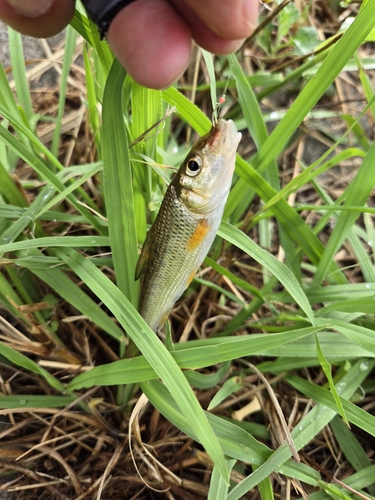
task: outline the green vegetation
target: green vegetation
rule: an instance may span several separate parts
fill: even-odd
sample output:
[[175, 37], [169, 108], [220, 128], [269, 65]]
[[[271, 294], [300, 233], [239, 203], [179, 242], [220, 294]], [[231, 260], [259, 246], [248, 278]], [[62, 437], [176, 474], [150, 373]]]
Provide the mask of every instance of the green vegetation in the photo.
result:
[[[261, 19], [259, 30], [239, 54], [211, 59], [207, 53], [196, 66], [198, 85], [190, 85], [189, 75], [175, 87], [160, 92], [143, 88], [132, 81], [79, 11], [67, 31], [58, 98], [53, 119], [35, 109], [23, 60], [20, 34], [9, 31], [15, 94], [0, 67], [0, 433], [6, 448], [16, 438], [26, 456], [0, 465], [4, 481], [13, 469], [24, 476], [11, 487], [20, 498], [42, 498], [39, 482], [53, 499], [55, 488], [69, 498], [120, 498], [125, 487], [130, 499], [144, 488], [143, 480], [157, 490], [169, 489], [174, 498], [184, 498], [184, 492], [193, 491], [199, 498], [220, 499], [260, 498], [249, 492], [256, 487], [261, 499], [309, 497], [313, 500], [371, 498], [375, 497], [374, 441], [375, 292], [374, 227], [375, 144], [374, 140], [375, 96], [371, 85], [375, 60], [369, 48], [375, 39], [375, 0], [346, 5], [342, 24], [340, 7], [320, 2], [287, 2], [278, 14]], [[133, 279], [140, 246], [160, 204], [170, 171], [163, 166], [177, 167], [192, 143], [191, 129], [202, 135], [210, 128], [211, 104], [226, 89], [222, 115], [234, 120], [243, 134], [234, 181], [218, 236], [204, 267], [172, 314], [163, 343], [136, 312], [140, 284]], [[85, 95], [82, 106], [87, 112], [82, 153], [75, 136], [76, 153], [66, 142], [64, 119], [78, 34], [84, 38]], [[53, 132], [47, 144], [41, 140], [41, 125], [53, 122]], [[194, 443], [200, 443], [204, 449], [193, 456]], [[279, 404], [287, 422], [275, 412]], [[57, 465], [45, 466], [45, 456]], [[36, 485], [25, 491], [17, 485]]]

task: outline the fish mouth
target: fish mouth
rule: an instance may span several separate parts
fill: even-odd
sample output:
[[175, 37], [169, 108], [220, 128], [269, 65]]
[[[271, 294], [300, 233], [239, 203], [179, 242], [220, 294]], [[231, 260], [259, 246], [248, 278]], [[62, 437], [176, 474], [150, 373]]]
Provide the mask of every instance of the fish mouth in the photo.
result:
[[213, 128], [213, 133], [209, 145], [212, 147], [218, 148], [229, 151], [232, 150], [236, 151], [242, 135], [239, 131], [238, 133], [235, 123], [231, 120], [219, 119], [215, 126]]

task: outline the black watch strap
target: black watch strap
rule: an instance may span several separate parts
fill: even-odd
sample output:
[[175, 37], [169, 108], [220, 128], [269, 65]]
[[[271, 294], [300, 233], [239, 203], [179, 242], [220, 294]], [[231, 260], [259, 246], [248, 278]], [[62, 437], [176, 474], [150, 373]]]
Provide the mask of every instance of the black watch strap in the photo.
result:
[[98, 26], [99, 31], [101, 38], [105, 37], [110, 25], [114, 18], [122, 9], [135, 0], [81, 0], [87, 12], [88, 17], [92, 22]]

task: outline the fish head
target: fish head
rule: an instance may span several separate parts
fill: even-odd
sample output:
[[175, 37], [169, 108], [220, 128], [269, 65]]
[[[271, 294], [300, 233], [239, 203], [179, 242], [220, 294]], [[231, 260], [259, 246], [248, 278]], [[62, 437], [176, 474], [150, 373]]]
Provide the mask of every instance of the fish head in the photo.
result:
[[207, 214], [213, 211], [226, 201], [230, 188], [235, 165], [236, 152], [241, 136], [232, 120], [220, 119], [207, 134], [201, 137], [186, 157], [174, 180], [174, 185], [181, 200], [190, 211], [197, 214]]

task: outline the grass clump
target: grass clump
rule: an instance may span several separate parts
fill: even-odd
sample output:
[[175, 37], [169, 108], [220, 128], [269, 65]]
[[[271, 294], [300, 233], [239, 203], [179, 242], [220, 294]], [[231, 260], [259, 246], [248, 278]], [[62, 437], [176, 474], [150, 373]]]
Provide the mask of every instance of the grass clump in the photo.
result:
[[[60, 92], [47, 100], [39, 89], [39, 110], [20, 53], [20, 36], [11, 31], [13, 83], [9, 85], [5, 70], [0, 70], [0, 244], [1, 362], [0, 429], [5, 457], [0, 459], [4, 487], [18, 498], [123, 498], [161, 496], [173, 498], [294, 498], [371, 498], [375, 493], [373, 449], [375, 422], [373, 413], [374, 323], [375, 268], [373, 259], [374, 97], [371, 85], [373, 27], [375, 23], [374, 0], [342, 9], [321, 1], [302, 7], [299, 2], [283, 2], [278, 10], [262, 13], [258, 30], [238, 55], [211, 59], [206, 53], [175, 87], [162, 91], [144, 89], [131, 80], [79, 11], [67, 33], [61, 64]], [[218, 237], [200, 273], [174, 309], [164, 345], [136, 312], [140, 284], [133, 279], [139, 248], [157, 212], [170, 173], [162, 166], [177, 167], [195, 136], [209, 130], [212, 110], [209, 97], [221, 94], [227, 92], [221, 115], [234, 120], [243, 133], [235, 177]], [[74, 60], [80, 41], [83, 36], [84, 90]], [[142, 353], [129, 358], [128, 340]]]

